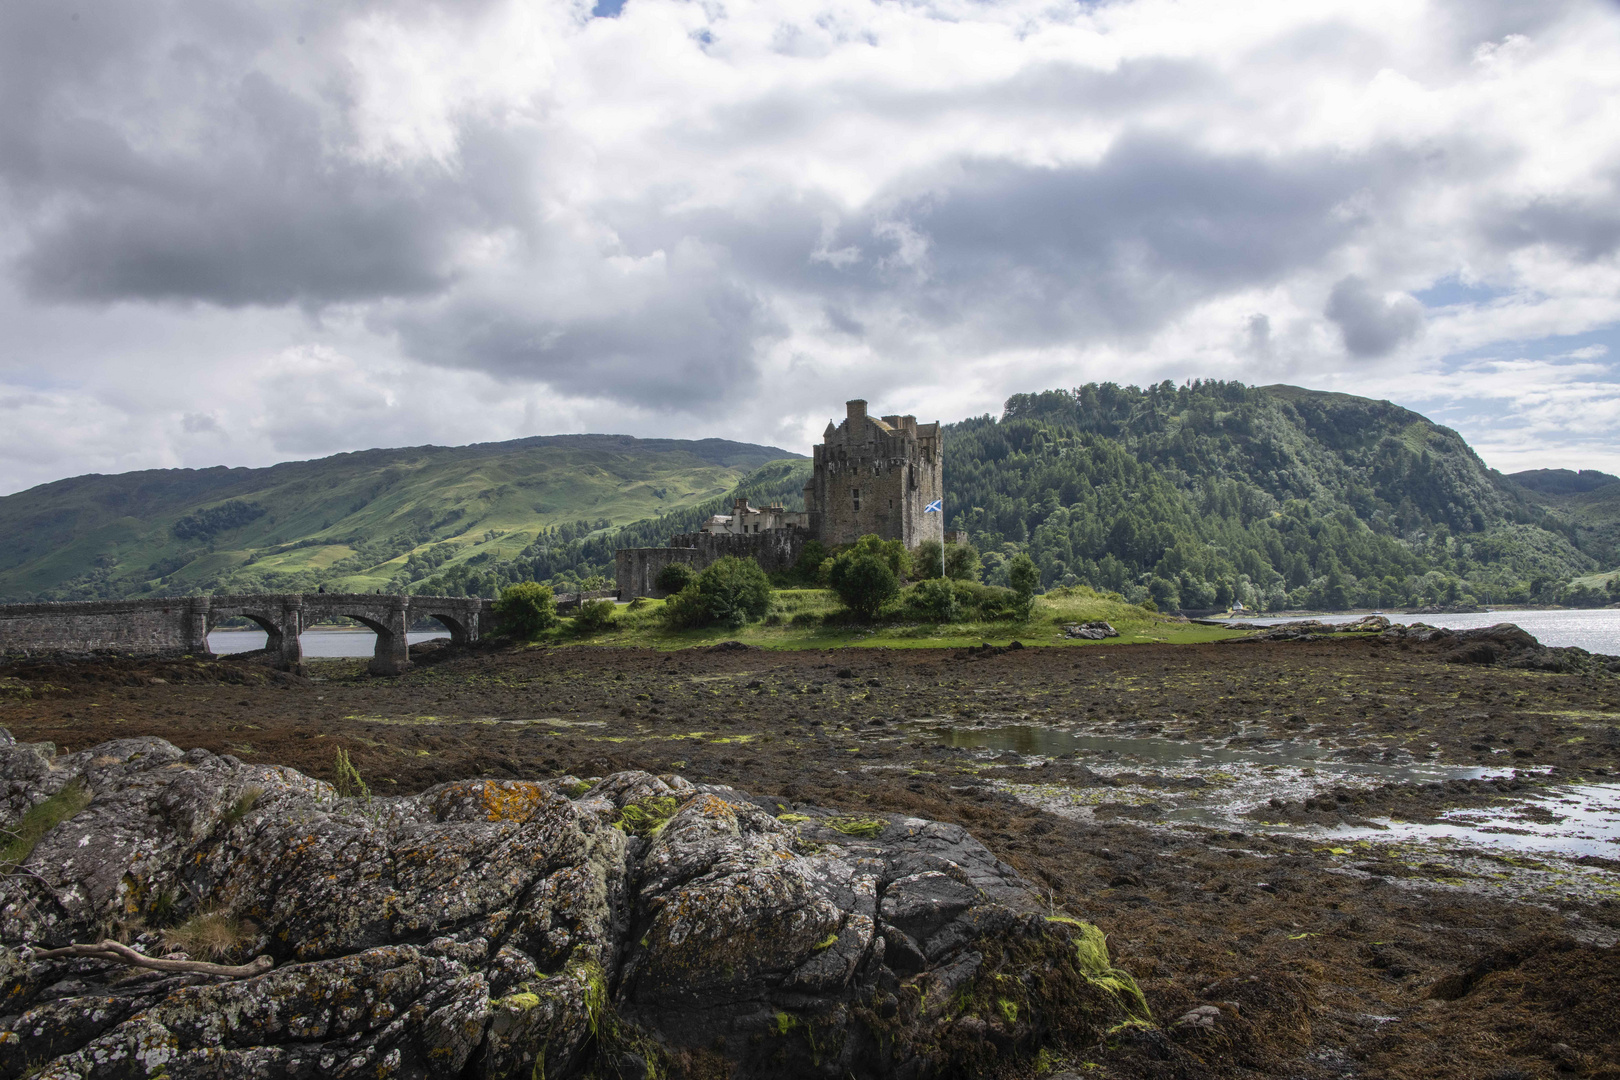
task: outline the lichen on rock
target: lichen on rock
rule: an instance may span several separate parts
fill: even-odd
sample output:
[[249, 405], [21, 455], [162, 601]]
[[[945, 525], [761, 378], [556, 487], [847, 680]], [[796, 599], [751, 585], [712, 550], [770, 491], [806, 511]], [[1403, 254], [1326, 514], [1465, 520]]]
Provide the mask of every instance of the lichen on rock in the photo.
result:
[[[288, 769], [256, 765], [151, 739], [120, 739], [71, 756], [17, 743], [0, 730], [0, 816], [10, 823], [73, 783], [90, 791], [90, 804], [43, 833], [0, 891], [0, 1076], [100, 1077], [441, 1076], [672, 1076], [714, 1070], [737, 1076], [919, 1077], [983, 1071], [1055, 1045], [1080, 1047], [1142, 1011], [1130, 977], [1112, 968], [1095, 929], [1045, 918], [1023, 880], [959, 827], [897, 816], [846, 817], [672, 777], [625, 771], [586, 786], [576, 779], [454, 781], [411, 796], [344, 800], [328, 785]], [[151, 956], [186, 938], [171, 931], [188, 919], [217, 915], [245, 928], [235, 962], [264, 953], [278, 966], [250, 978], [138, 970], [81, 958], [39, 959], [24, 951], [93, 941], [112, 931]]]

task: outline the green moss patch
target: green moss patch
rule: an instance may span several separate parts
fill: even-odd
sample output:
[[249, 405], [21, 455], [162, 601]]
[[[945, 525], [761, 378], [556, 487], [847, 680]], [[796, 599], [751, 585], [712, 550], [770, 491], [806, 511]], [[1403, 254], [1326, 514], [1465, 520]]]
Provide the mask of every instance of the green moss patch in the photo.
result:
[[673, 796], [650, 796], [627, 805], [621, 809], [613, 825], [628, 834], [644, 837], [655, 836], [662, 831], [679, 808], [680, 800]]
[[25, 862], [41, 838], [55, 826], [74, 817], [90, 804], [94, 795], [81, 780], [73, 780], [54, 795], [29, 809], [11, 831], [0, 854], [0, 872], [8, 873]]

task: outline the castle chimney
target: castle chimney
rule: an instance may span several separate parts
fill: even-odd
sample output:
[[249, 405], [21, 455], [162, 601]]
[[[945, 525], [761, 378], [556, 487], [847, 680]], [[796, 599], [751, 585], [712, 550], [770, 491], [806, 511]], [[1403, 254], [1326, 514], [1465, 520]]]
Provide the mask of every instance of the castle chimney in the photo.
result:
[[847, 418], [852, 430], [859, 424], [863, 424], [867, 416], [867, 402], [862, 399], [846, 401], [847, 413]]

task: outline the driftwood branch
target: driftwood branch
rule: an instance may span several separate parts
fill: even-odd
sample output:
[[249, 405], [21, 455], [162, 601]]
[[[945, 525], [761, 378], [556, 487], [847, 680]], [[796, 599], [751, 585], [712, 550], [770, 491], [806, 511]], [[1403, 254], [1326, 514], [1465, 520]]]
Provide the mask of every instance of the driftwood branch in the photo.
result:
[[96, 944], [75, 944], [55, 949], [30, 949], [30, 953], [33, 959], [50, 959], [71, 957], [112, 961], [132, 966], [162, 971], [199, 973], [237, 978], [259, 975], [274, 967], [274, 961], [269, 955], [262, 955], [245, 964], [234, 966], [187, 960], [172, 960], [149, 957], [118, 942], [106, 940]]

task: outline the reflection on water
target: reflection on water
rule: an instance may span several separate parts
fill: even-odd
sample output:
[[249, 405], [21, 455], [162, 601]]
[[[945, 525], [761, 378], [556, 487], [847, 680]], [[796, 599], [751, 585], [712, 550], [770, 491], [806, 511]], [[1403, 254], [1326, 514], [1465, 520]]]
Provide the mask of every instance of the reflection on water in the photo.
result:
[[1367, 787], [1383, 784], [1422, 784], [1526, 775], [1523, 770], [1419, 762], [1400, 750], [1335, 749], [1301, 741], [1267, 740], [1213, 746], [1159, 738], [1085, 735], [1030, 724], [977, 728], [940, 725], [929, 730], [949, 746], [1046, 758], [1073, 755], [1097, 775], [1113, 778], [1114, 788], [1055, 788], [1010, 784], [1022, 797], [1049, 807], [1052, 799], [1073, 806], [1094, 806], [1106, 802], [1124, 806], [1140, 824], [1189, 825], [1314, 834], [1337, 843], [1342, 841], [1466, 843], [1476, 847], [1539, 852], [1570, 857], [1593, 855], [1620, 860], [1620, 784], [1580, 784], [1522, 791], [1489, 808], [1452, 810], [1435, 824], [1373, 819], [1378, 825], [1331, 829], [1267, 823], [1246, 815], [1274, 799], [1300, 801], [1338, 786]]
[[[1470, 629], [1512, 622], [1534, 636], [1544, 645], [1555, 647], [1579, 647], [1595, 653], [1620, 656], [1620, 609], [1572, 610], [1530, 610], [1500, 609], [1482, 613], [1434, 615], [1386, 615], [1392, 622], [1409, 624], [1416, 622], [1452, 629]], [[1270, 625], [1298, 620], [1297, 616], [1286, 618], [1243, 618], [1240, 625]], [[1350, 622], [1363, 617], [1359, 615], [1332, 614], [1310, 617], [1326, 623]]]
[[1575, 857], [1586, 855], [1620, 859], [1620, 785], [1571, 785], [1547, 790], [1544, 797], [1487, 809], [1465, 809], [1446, 812], [1444, 822], [1435, 824], [1383, 821], [1386, 829], [1342, 828], [1331, 833], [1333, 839], [1373, 839], [1384, 842], [1403, 840], [1442, 840], [1465, 841], [1481, 846], [1526, 851], [1554, 852]]
[[[353, 658], [374, 656], [377, 635], [369, 630], [344, 631], [311, 629], [299, 635], [303, 654], [307, 658]], [[261, 630], [222, 630], [210, 632], [208, 639], [211, 651], [218, 655], [246, 652], [265, 648], [267, 634]], [[407, 637], [410, 644], [441, 638], [450, 637], [448, 631], [410, 632]]]
[[975, 747], [1052, 757], [1069, 754], [1086, 757], [1088, 764], [1105, 763], [1170, 766], [1184, 769], [1237, 764], [1315, 769], [1317, 773], [1365, 777], [1381, 782], [1420, 783], [1459, 779], [1482, 779], [1513, 774], [1513, 769], [1442, 765], [1415, 761], [1401, 754], [1381, 763], [1347, 758], [1360, 751], [1336, 751], [1311, 743], [1277, 740], [1234, 746], [1214, 746], [1149, 737], [1138, 738], [1083, 735], [1034, 725], [1016, 725], [991, 728], [943, 728], [938, 733], [943, 742], [954, 747]]

